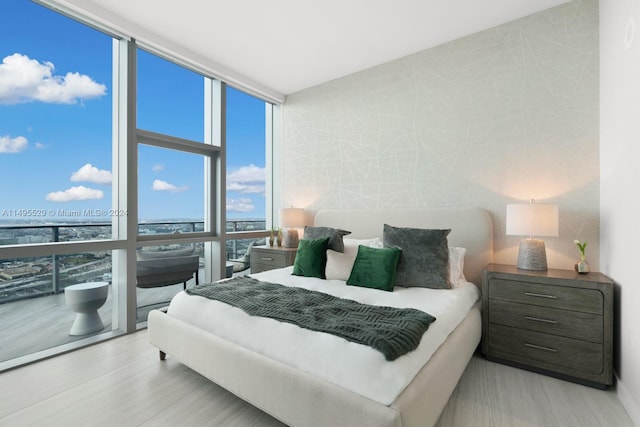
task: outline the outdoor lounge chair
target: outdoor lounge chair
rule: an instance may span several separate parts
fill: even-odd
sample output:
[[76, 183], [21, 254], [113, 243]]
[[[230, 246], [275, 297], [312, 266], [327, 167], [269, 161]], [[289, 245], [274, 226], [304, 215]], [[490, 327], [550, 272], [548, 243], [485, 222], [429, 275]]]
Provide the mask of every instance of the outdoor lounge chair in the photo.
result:
[[188, 256], [162, 257], [150, 259], [137, 260], [137, 286], [141, 288], [146, 288], [159, 287], [183, 283], [184, 290], [188, 281], [195, 276], [195, 284], [199, 284], [198, 272], [199, 268], [199, 255], [189, 255]]

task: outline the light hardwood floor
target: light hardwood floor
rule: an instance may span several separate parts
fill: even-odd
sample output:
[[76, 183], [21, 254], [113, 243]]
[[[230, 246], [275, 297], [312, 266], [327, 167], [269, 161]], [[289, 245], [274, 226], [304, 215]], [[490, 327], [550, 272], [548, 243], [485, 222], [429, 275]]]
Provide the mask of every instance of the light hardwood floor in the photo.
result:
[[[0, 425], [7, 426], [216, 426], [234, 427], [257, 426], [283, 426], [278, 421], [232, 395], [169, 357], [164, 363], [159, 361], [157, 351], [149, 344], [145, 330], [0, 374]], [[437, 427], [486, 426], [581, 426], [634, 426], [612, 391], [602, 391], [489, 362], [477, 356], [472, 359], [439, 422]]]

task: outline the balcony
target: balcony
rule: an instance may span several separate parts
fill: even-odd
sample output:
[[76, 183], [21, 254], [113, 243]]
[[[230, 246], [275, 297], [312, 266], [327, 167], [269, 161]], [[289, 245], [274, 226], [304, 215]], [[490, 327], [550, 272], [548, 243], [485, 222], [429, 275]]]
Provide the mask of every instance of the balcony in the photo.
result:
[[[0, 260], [0, 317], [3, 327], [0, 333], [0, 370], [4, 362], [113, 331], [112, 330], [112, 288], [106, 302], [98, 311], [104, 325], [102, 330], [82, 336], [70, 336], [69, 332], [76, 314], [66, 305], [64, 288], [73, 284], [97, 281], [111, 282], [111, 252], [99, 252], [6, 260]], [[0, 226], [0, 244], [6, 244], [84, 240], [110, 238], [110, 224], [94, 223], [54, 225], [18, 225]], [[142, 288], [136, 287], [137, 303], [137, 322], [144, 322], [150, 310], [167, 304], [174, 295], [184, 288], [181, 284], [160, 287]], [[202, 231], [202, 222], [177, 221], [139, 224], [140, 233], [155, 233]], [[227, 222], [227, 232], [265, 229], [265, 220], [235, 220]], [[227, 242], [227, 259], [235, 259], [242, 256], [253, 239], [247, 240], [232, 240]], [[187, 245], [200, 260], [198, 272], [201, 283], [204, 277], [203, 244]], [[172, 251], [182, 245], [172, 245], [161, 249]], [[195, 278], [187, 282], [188, 287], [195, 286]]]
[[[0, 304], [0, 317], [3, 327], [0, 333], [0, 363], [27, 355], [109, 332], [112, 330], [112, 292], [110, 288], [107, 301], [98, 311], [104, 325], [102, 330], [94, 333], [81, 336], [68, 335], [76, 314], [66, 305], [64, 293], [52, 294], [35, 298], [23, 299]], [[137, 322], [144, 322], [150, 310], [161, 306], [172, 298], [178, 291], [182, 290], [182, 285], [174, 285], [161, 288], [145, 289], [137, 289], [138, 306], [137, 315]], [[187, 285], [193, 286], [192, 282]]]

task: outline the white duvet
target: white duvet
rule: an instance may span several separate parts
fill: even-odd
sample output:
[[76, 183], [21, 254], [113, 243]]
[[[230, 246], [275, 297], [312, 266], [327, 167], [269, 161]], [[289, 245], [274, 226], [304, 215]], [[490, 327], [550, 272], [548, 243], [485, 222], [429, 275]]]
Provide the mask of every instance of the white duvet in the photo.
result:
[[449, 335], [464, 318], [479, 298], [479, 292], [476, 286], [470, 283], [462, 284], [454, 289], [444, 290], [396, 287], [393, 292], [388, 292], [345, 285], [345, 281], [308, 278], [291, 275], [292, 267], [251, 275], [260, 280], [319, 291], [367, 304], [419, 309], [437, 317], [423, 336], [417, 349], [391, 362], [386, 361], [382, 353], [365, 345], [353, 343], [334, 335], [306, 330], [291, 324], [260, 317], [251, 317], [242, 310], [217, 301], [180, 292], [171, 301], [168, 314], [226, 339], [385, 405], [391, 404]]

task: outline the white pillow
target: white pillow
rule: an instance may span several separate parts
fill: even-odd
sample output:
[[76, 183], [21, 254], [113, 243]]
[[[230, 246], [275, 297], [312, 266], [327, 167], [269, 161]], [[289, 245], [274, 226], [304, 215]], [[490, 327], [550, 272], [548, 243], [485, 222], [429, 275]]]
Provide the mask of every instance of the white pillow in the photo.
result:
[[381, 238], [375, 237], [376, 238], [365, 239], [361, 239], [343, 238], [343, 242], [345, 246], [345, 252], [347, 251], [347, 247], [349, 247], [349, 251], [357, 254], [359, 244], [362, 245], [374, 248], [383, 248], [383, 242]]
[[348, 253], [347, 248], [345, 244], [345, 252], [343, 253], [328, 249], [326, 253], [327, 255], [327, 261], [325, 269], [325, 275], [327, 280], [341, 280], [346, 281], [350, 276], [357, 254], [357, 248], [356, 250], [356, 254]]
[[466, 252], [466, 248], [458, 247], [449, 247], [449, 280], [453, 288], [466, 281], [463, 270], [464, 268], [464, 257]]
[[325, 275], [327, 280], [341, 280], [346, 281], [350, 276], [358, 251], [358, 247], [361, 245], [377, 248], [382, 248], [383, 244], [381, 238], [361, 239], [353, 239], [343, 238], [344, 248], [344, 252], [342, 253], [331, 250], [327, 250], [327, 261], [325, 269]]

